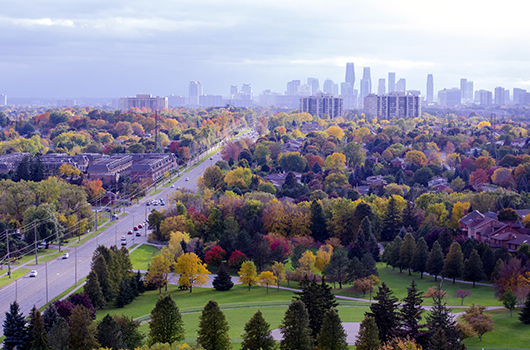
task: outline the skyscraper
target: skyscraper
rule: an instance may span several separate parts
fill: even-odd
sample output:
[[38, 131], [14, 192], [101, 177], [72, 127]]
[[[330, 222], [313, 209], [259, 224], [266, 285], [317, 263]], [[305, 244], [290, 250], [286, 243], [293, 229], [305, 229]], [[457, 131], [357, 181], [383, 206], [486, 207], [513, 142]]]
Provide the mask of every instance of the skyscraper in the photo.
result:
[[474, 96], [474, 86], [473, 81], [468, 81], [467, 84], [467, 88], [466, 92], [467, 96], [466, 98], [470, 100], [473, 100]]
[[363, 70], [363, 77], [361, 81], [361, 87], [360, 85], [361, 94], [360, 99], [362, 103], [364, 103], [364, 99], [367, 95], [371, 93], [372, 89], [371, 80], [371, 76], [370, 67], [364, 67]]
[[395, 90], [395, 72], [389, 72], [388, 75], [388, 92], [394, 92]]
[[1, 94], [0, 95], [0, 106], [7, 106], [7, 95]]
[[505, 89], [502, 87], [496, 87], [494, 90], [494, 104], [497, 105], [501, 106], [505, 105]]
[[396, 84], [395, 91], [398, 92], [406, 92], [406, 79], [402, 78], [401, 79], [400, 78]]
[[203, 90], [202, 85], [200, 82], [192, 81], [189, 84], [189, 105], [196, 106], [200, 105], [199, 104], [199, 96], [203, 95]]
[[300, 80], [292, 80], [292, 81], [287, 83], [287, 89], [286, 94], [289, 95], [295, 95], [299, 93], [300, 87]]
[[324, 93], [328, 93], [332, 94], [334, 89], [334, 84], [333, 80], [332, 80], [328, 78], [328, 79], [325, 80], [323, 86], [323, 91]]
[[230, 94], [231, 98], [237, 98], [237, 96], [239, 92], [238, 86], [236, 85], [231, 85], [230, 88]]
[[433, 81], [433, 76], [432, 74], [428, 74], [427, 78], [426, 101], [429, 102], [433, 102], [434, 98], [433, 97], [434, 86]]
[[243, 84], [240, 95], [242, 99], [247, 99], [252, 100], [253, 98], [253, 93], [252, 89], [251, 84]]
[[384, 78], [380, 78], [379, 80], [378, 89], [378, 94], [381, 95], [386, 93], [385, 79]]
[[315, 95], [320, 91], [319, 82], [317, 78], [313, 78], [311, 77], [307, 79], [308, 86], [309, 85], [311, 88], [311, 94], [314, 95]]
[[346, 83], [350, 83], [352, 90], [352, 95], [355, 84], [355, 78], [354, 63], [347, 63], [346, 70], [345, 81]]
[[467, 99], [468, 97], [468, 95], [467, 90], [468, 92], [467, 80], [466, 78], [462, 78], [460, 81], [460, 85], [461, 97], [463, 99]]

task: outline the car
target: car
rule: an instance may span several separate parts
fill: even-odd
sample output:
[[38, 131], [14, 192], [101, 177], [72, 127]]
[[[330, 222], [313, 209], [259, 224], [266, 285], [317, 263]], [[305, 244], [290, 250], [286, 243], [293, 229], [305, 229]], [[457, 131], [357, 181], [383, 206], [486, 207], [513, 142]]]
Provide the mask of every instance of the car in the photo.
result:
[[132, 230], [129, 230], [127, 233], [127, 234], [132, 235], [133, 234]]
[[43, 241], [38, 243], [37, 248], [40, 249], [46, 249], [47, 247], [47, 242], [43, 240]]
[[157, 201], [153, 201], [152, 204], [153, 206], [157, 206], [158, 204], [158, 202]]
[[138, 230], [136, 233], [137, 238], [138, 237], [142, 236], [141, 235], [141, 234]]
[[138, 231], [139, 229], [136, 225], [133, 229], [134, 231]]
[[148, 201], [146, 204], [146, 206], [150, 206], [150, 202]]
[[173, 184], [172, 183], [171, 188], [175, 188], [175, 185]]
[[143, 226], [144, 225], [140, 224], [138, 226], [139, 229], [143, 228]]
[[123, 246], [127, 244], [127, 242], [125, 236], [122, 236], [121, 241], [121, 245]]
[[185, 181], [189, 181], [189, 177], [187, 177], [186, 176]]
[[64, 259], [68, 259], [69, 257], [69, 253], [64, 253], [61, 258]]
[[29, 274], [29, 277], [37, 277], [38, 272], [36, 270], [32, 270]]

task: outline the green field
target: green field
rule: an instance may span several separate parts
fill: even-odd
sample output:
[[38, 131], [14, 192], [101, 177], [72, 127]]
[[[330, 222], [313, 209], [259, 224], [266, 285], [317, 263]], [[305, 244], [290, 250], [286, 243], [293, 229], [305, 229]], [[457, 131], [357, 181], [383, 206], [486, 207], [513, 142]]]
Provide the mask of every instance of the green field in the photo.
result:
[[129, 256], [134, 270], [147, 270], [149, 264], [153, 258], [153, 257], [157, 255], [159, 251], [159, 249], [151, 245], [143, 244], [135, 249]]
[[31, 271], [32, 270], [24, 268], [20, 268], [15, 270], [11, 270], [11, 278], [8, 277], [6, 271], [6, 276], [1, 277], [0, 280], [0, 287], [2, 287], [14, 281], [14, 280], [19, 278]]
[[[59, 252], [58, 249], [50, 249], [46, 250], [40, 249], [38, 251], [38, 260], [39, 264], [48, 261], [58, 258], [64, 253], [63, 251]], [[21, 265], [27, 263], [34, 264], [35, 260], [34, 250], [33, 253], [28, 254], [22, 257], [17, 261], [16, 265]]]

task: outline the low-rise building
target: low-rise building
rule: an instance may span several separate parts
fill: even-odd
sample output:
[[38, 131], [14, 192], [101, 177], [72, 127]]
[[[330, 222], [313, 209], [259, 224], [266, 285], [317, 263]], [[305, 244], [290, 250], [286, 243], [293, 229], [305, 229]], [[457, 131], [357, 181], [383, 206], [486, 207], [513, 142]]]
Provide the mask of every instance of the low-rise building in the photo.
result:
[[103, 183], [116, 183], [121, 177], [125, 177], [130, 175], [133, 158], [130, 154], [115, 154], [115, 155], [103, 157], [100, 160], [89, 166], [87, 172], [90, 180], [101, 178]]
[[164, 153], [160, 154], [146, 154], [147, 156], [134, 161], [131, 170], [130, 176], [132, 181], [137, 181], [146, 179], [154, 182], [155, 181], [166, 173], [177, 169], [178, 168], [176, 156], [171, 153]]
[[15, 171], [18, 166], [22, 160], [26, 157], [31, 157], [30, 153], [11, 153], [0, 156], [0, 173], [7, 173], [10, 171]]

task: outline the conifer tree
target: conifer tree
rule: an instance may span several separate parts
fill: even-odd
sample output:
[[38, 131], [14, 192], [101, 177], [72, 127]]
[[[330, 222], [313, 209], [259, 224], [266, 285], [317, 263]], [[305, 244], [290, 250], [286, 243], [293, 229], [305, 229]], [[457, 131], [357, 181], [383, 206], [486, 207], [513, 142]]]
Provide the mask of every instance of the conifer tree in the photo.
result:
[[224, 314], [220, 309], [218, 303], [214, 300], [210, 300], [204, 308], [200, 317], [200, 320], [198, 334], [198, 344], [206, 350], [227, 350], [231, 349], [230, 337], [228, 336], [229, 327]]
[[452, 236], [449, 231], [445, 228], [440, 234], [437, 240], [440, 244], [442, 251], [444, 253], [444, 257], [447, 254], [453, 241]]
[[134, 298], [134, 292], [131, 287], [131, 283], [130, 283], [129, 279], [125, 279], [121, 281], [119, 289], [118, 294], [115, 300], [114, 305], [119, 308], [123, 308], [124, 306], [129, 304]]
[[106, 304], [101, 287], [100, 286], [98, 277], [94, 269], [92, 269], [87, 277], [86, 283], [84, 287], [84, 292], [90, 299], [94, 308], [102, 308]]
[[409, 277], [411, 274], [411, 267], [412, 259], [416, 245], [415, 240], [411, 233], [407, 233], [400, 248], [399, 259], [399, 263], [400, 273], [404, 269], [408, 269]]
[[459, 242], [453, 242], [450, 247], [449, 252], [446, 257], [444, 261], [443, 274], [444, 277], [452, 278], [455, 285], [456, 278], [462, 276], [463, 268], [463, 256]]
[[393, 241], [391, 246], [390, 247], [389, 260], [389, 264], [394, 268], [399, 266], [399, 262], [400, 250], [402, 243], [402, 239], [398, 236], [396, 236]]
[[[351, 246], [348, 252], [348, 258], [350, 259], [357, 258], [360, 260], [365, 253], [370, 251], [369, 250], [365, 239], [365, 234], [362, 228], [362, 226], [357, 232], [355, 240]], [[364, 217], [363, 222], [364, 222], [369, 219], [365, 218]]]
[[399, 231], [401, 223], [401, 214], [397, 206], [395, 198], [391, 196], [388, 203], [382, 229], [381, 236], [381, 241], [392, 241], [397, 235]]
[[96, 328], [91, 316], [91, 311], [82, 305], [77, 305], [72, 311], [72, 313], [69, 319], [70, 329], [68, 341], [68, 345], [70, 349], [83, 350], [91, 350], [100, 346], [96, 338]]
[[135, 274], [137, 289], [139, 294], [143, 294], [145, 291], [145, 285], [143, 279], [142, 281], [142, 276], [140, 272], [140, 270], [138, 270], [136, 276]]
[[49, 348], [47, 339], [47, 335], [42, 317], [40, 311], [37, 310], [35, 305], [31, 311], [30, 325], [28, 328], [28, 333], [31, 339], [31, 346], [30, 350], [48, 350]]
[[521, 309], [521, 311], [519, 315], [519, 320], [524, 324], [530, 324], [530, 292], [526, 297], [524, 305]]
[[487, 245], [487, 246], [483, 253], [482, 254], [482, 263], [483, 271], [485, 275], [485, 278], [489, 280], [493, 271], [494, 270], [496, 261], [495, 260], [494, 253], [490, 245]]
[[107, 303], [113, 300], [116, 287], [110, 277], [108, 266], [106, 261], [103, 255], [98, 255], [94, 261], [93, 260], [92, 269], [96, 275], [104, 298]]
[[10, 304], [10, 308], [8, 312], [6, 312], [3, 327], [5, 337], [3, 342], [5, 350], [22, 349], [29, 349], [30, 341], [26, 327], [26, 323], [23, 315], [20, 311], [18, 303], [15, 301]]
[[428, 332], [420, 330], [425, 327], [420, 324], [422, 317], [423, 309], [421, 305], [423, 302], [422, 293], [417, 288], [416, 284], [413, 279], [410, 287], [407, 287], [407, 295], [403, 300], [402, 306], [399, 312], [399, 320], [400, 326], [398, 332], [399, 336], [403, 338], [415, 339], [417, 341], [421, 343], [421, 340]]
[[244, 328], [245, 332], [242, 337], [243, 339], [241, 349], [244, 350], [273, 350], [275, 347], [275, 341], [272, 335], [270, 330], [270, 326], [263, 317], [262, 313], [258, 310], [246, 324]]
[[395, 334], [398, 324], [398, 298], [393, 296], [393, 291], [387, 287], [386, 283], [383, 282], [374, 298], [377, 302], [371, 304], [370, 307], [371, 312], [365, 314], [368, 316], [373, 317], [377, 325], [380, 342], [385, 343], [389, 341]]
[[125, 346], [120, 328], [114, 318], [107, 314], [99, 323], [97, 327], [97, 339], [101, 346], [106, 348], [118, 350], [124, 348]]
[[366, 238], [369, 251], [372, 255], [373, 259], [377, 262], [381, 261], [380, 260], [380, 249], [378, 244], [374, 233], [373, 232], [368, 236]]
[[374, 318], [369, 316], [366, 316], [361, 323], [357, 339], [355, 345], [357, 350], [368, 350], [379, 349], [381, 346], [377, 325]]
[[53, 325], [58, 321], [60, 316], [59, 315], [55, 306], [52, 302], [44, 311], [42, 315], [43, 320], [46, 332], [49, 332]]
[[70, 331], [70, 327], [67, 321], [63, 318], [59, 317], [57, 321], [53, 325], [49, 331], [47, 336], [50, 349], [55, 350], [67, 350], [68, 346]]
[[423, 279], [423, 274], [426, 270], [428, 257], [429, 257], [428, 246], [423, 237], [421, 237], [418, 241], [415, 248], [414, 253], [412, 258], [411, 267], [414, 271], [421, 273], [421, 279]]
[[214, 277], [213, 285], [216, 290], [221, 291], [225, 291], [230, 290], [233, 286], [234, 285], [230, 276], [223, 265], [221, 265], [215, 278]]
[[427, 262], [426, 270], [430, 275], [435, 277], [435, 283], [437, 280], [437, 278], [443, 270], [444, 260], [444, 256], [440, 245], [437, 240], [433, 245], [432, 249], [429, 255]]
[[429, 343], [428, 349], [431, 350], [456, 350], [459, 348], [454, 348], [449, 342], [445, 332], [443, 329], [437, 329], [431, 337]]
[[292, 301], [286, 312], [280, 328], [283, 338], [280, 343], [280, 350], [311, 350], [313, 343], [311, 336], [311, 330], [309, 327], [309, 316], [306, 308], [303, 302], [299, 300]]
[[333, 309], [330, 309], [325, 313], [321, 330], [316, 340], [317, 345], [319, 349], [325, 349], [348, 350], [348, 345], [346, 339], [346, 333], [342, 325], [341, 320], [337, 312]]
[[[427, 323], [431, 337], [430, 342], [439, 344], [440, 338], [442, 335], [449, 348], [447, 348], [456, 350], [460, 348], [460, 333], [453, 315], [451, 315], [451, 310], [447, 308], [445, 303], [444, 303], [441, 295], [434, 298], [434, 304], [430, 312], [426, 318]], [[440, 331], [444, 333], [436, 335], [436, 333]]]
[[311, 222], [310, 229], [312, 233], [312, 236], [316, 241], [323, 242], [329, 238], [329, 234], [327, 229], [326, 220], [323, 209], [322, 204], [318, 200], [314, 199], [311, 204], [310, 210]]
[[414, 204], [409, 202], [403, 211], [402, 220], [401, 224], [405, 227], [411, 227], [415, 230], [417, 229], [416, 210]]
[[151, 312], [151, 321], [149, 325], [148, 345], [151, 346], [156, 343], [171, 343], [183, 340], [184, 338], [184, 331], [182, 317], [176, 304], [172, 297], [169, 295], [160, 295], [154, 308]]
[[468, 259], [466, 260], [464, 265], [463, 276], [465, 280], [473, 282], [473, 288], [475, 287], [475, 283], [483, 279], [484, 275], [482, 262], [480, 258], [476, 249], [473, 249]]
[[325, 269], [326, 275], [331, 278], [335, 282], [339, 282], [339, 289], [342, 289], [342, 284], [346, 282], [348, 278], [348, 266], [349, 262], [343, 250], [338, 250], [333, 252], [329, 263]]

